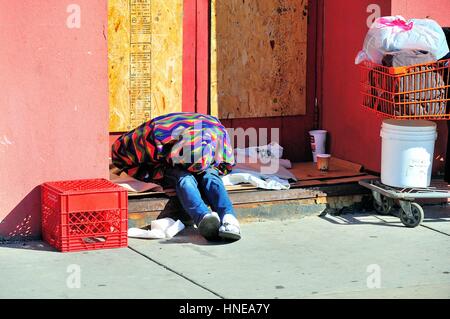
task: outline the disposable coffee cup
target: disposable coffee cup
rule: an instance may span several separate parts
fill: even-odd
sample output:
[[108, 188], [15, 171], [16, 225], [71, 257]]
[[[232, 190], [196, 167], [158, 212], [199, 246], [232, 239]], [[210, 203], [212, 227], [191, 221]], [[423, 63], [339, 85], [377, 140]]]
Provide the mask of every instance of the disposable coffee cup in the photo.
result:
[[323, 171], [327, 171], [329, 170], [329, 166], [331, 155], [329, 154], [317, 154], [317, 166], [318, 170]]
[[310, 136], [311, 146], [313, 158], [313, 160], [316, 164], [317, 160], [317, 154], [325, 154], [326, 152], [325, 148], [326, 144], [326, 141], [327, 131], [323, 130], [314, 130], [309, 132]]

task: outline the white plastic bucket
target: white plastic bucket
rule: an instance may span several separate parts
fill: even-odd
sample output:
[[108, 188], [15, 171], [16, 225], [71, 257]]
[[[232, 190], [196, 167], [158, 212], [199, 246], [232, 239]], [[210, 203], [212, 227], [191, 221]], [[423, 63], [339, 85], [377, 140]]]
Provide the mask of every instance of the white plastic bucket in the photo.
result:
[[431, 182], [431, 177], [435, 142], [437, 138], [436, 123], [422, 120], [384, 120], [382, 126], [380, 135], [382, 139], [381, 182], [386, 185], [396, 187], [428, 187]]
[[317, 154], [325, 154], [326, 152], [325, 147], [326, 149], [326, 141], [327, 131], [323, 130], [312, 130], [314, 131], [309, 131], [311, 143], [311, 146], [314, 164], [315, 163], [317, 162]]

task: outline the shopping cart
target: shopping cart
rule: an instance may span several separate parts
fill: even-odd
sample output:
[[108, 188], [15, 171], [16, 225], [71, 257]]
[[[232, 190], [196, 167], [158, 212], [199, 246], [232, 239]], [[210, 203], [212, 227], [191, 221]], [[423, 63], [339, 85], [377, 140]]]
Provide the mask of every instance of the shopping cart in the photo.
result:
[[374, 201], [374, 209], [380, 214], [385, 215], [389, 215], [397, 202], [400, 206], [399, 216], [402, 223], [407, 227], [414, 228], [420, 225], [424, 219], [424, 209], [416, 202], [416, 199], [446, 199], [450, 198], [450, 192], [448, 188], [432, 186], [425, 188], [401, 188], [391, 187], [381, 183], [381, 181], [377, 179], [378, 180], [363, 180], [359, 181], [360, 185], [371, 190]]
[[[429, 120], [450, 120], [450, 112], [448, 105], [450, 98], [450, 59], [429, 63], [403, 67], [387, 67], [367, 61], [360, 64], [360, 87], [362, 99], [361, 104], [365, 109], [375, 112], [381, 116], [396, 119], [416, 120], [420, 119]], [[407, 227], [413, 228], [419, 226], [424, 218], [424, 211], [420, 205], [414, 201], [418, 199], [450, 199], [450, 193], [447, 186], [422, 188], [400, 188], [392, 187], [382, 184], [380, 180], [363, 180], [358, 183], [371, 190], [374, 200], [374, 209], [381, 214], [390, 214], [394, 205], [398, 203], [400, 207], [400, 220]]]

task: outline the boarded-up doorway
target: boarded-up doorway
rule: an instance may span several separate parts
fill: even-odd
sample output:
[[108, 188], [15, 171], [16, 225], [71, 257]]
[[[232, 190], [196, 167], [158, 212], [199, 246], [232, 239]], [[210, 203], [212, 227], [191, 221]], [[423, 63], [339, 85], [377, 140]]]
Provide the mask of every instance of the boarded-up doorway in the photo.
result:
[[223, 119], [300, 115], [306, 114], [307, 26], [307, 0], [266, 0], [262, 1], [242, 0], [211, 0], [211, 80], [210, 93], [211, 112]]

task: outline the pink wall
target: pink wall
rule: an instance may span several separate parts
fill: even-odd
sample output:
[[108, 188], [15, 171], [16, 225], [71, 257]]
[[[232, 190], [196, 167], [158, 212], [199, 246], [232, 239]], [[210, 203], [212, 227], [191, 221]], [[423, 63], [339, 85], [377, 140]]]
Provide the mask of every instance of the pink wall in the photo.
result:
[[443, 26], [450, 26], [450, 0], [426, 0], [428, 1], [420, 0], [392, 0], [392, 15], [401, 15], [407, 19], [414, 18], [430, 18], [435, 20]]
[[[369, 170], [380, 171], [381, 151], [381, 140], [379, 136], [382, 118], [364, 110], [359, 105], [360, 98], [358, 85], [359, 77], [358, 69], [354, 64], [355, 56], [362, 46], [368, 28], [367, 19], [371, 13], [367, 12], [368, 5], [377, 4], [381, 7], [381, 15], [402, 14], [407, 18], [432, 16], [442, 24], [450, 24], [448, 10], [450, 0], [431, 0], [426, 2], [417, 0], [335, 0], [333, 1], [325, 1], [324, 12], [324, 50], [322, 115], [323, 127], [330, 132], [330, 139], [331, 153], [338, 157], [362, 164]], [[435, 152], [435, 161], [433, 167], [435, 172], [443, 172], [447, 135], [446, 123], [441, 121], [438, 125], [439, 135]]]
[[[89, 178], [108, 177], [108, 107], [107, 84], [107, 0], [79, 0], [75, 1], [59, 0], [0, 0], [0, 112], [0, 238], [19, 236], [37, 237], [40, 233], [40, 192], [38, 185], [45, 181]], [[69, 29], [66, 24], [68, 16], [67, 6], [76, 2], [81, 8], [81, 28]]]

